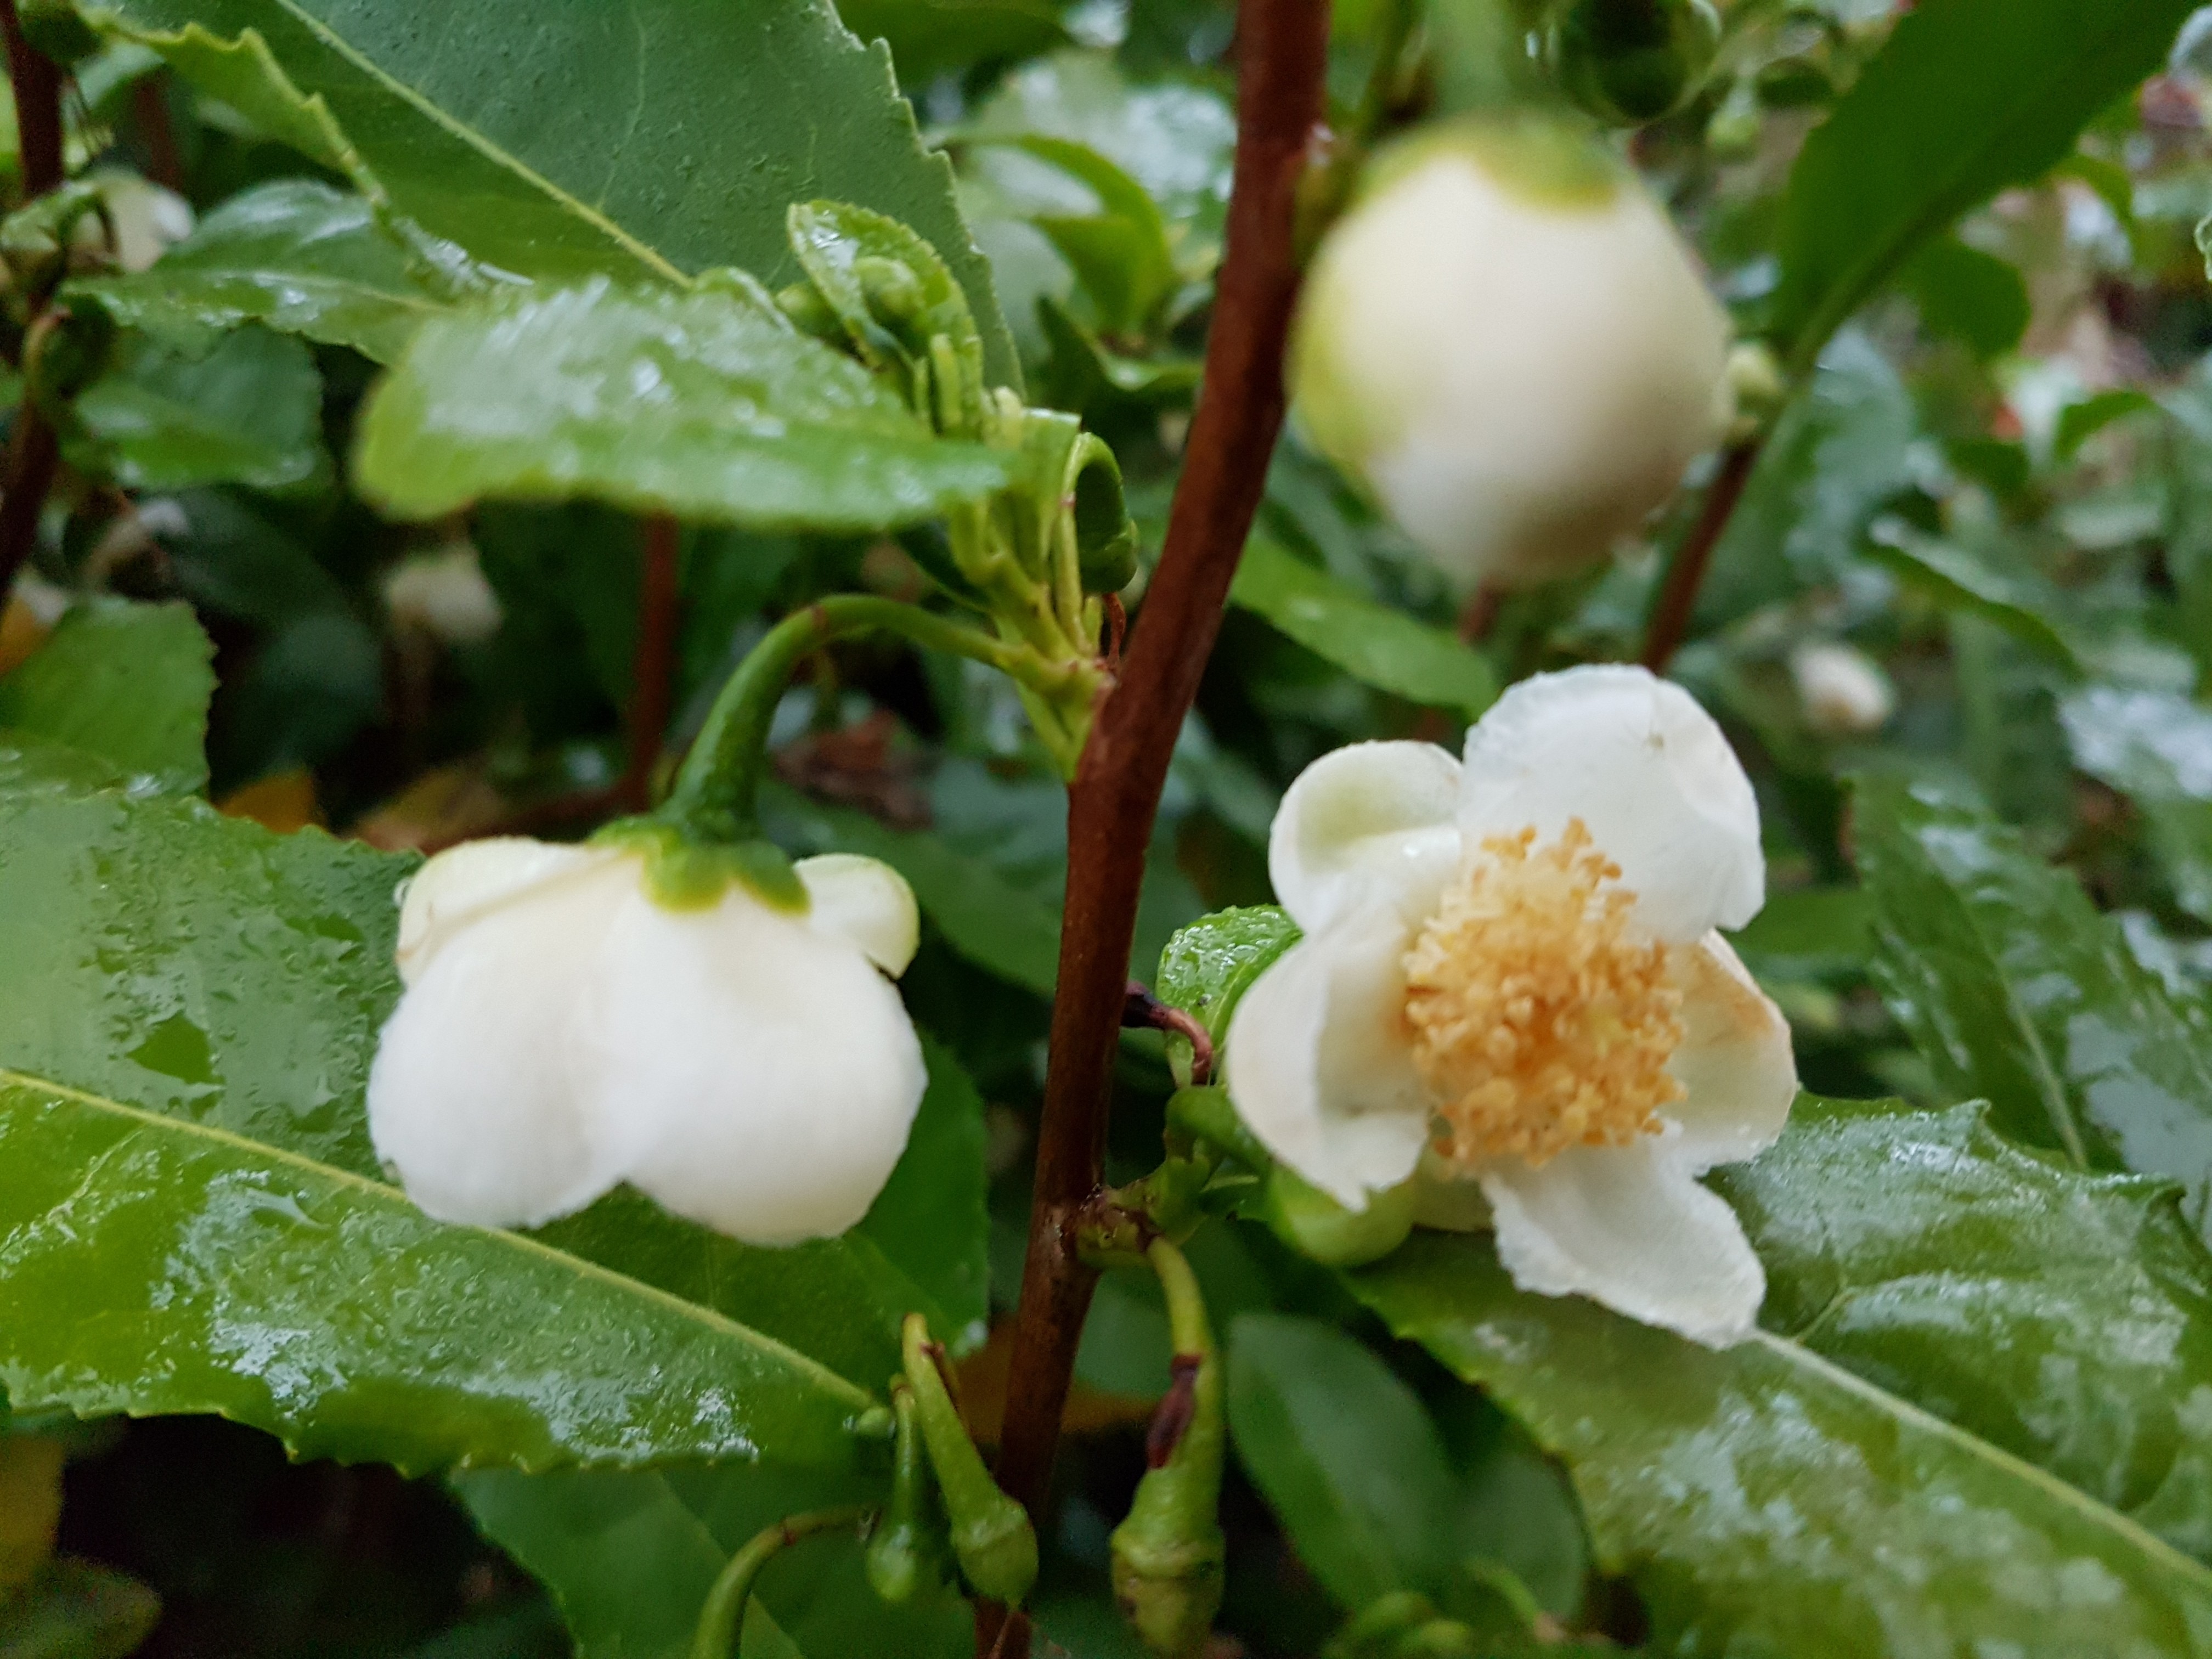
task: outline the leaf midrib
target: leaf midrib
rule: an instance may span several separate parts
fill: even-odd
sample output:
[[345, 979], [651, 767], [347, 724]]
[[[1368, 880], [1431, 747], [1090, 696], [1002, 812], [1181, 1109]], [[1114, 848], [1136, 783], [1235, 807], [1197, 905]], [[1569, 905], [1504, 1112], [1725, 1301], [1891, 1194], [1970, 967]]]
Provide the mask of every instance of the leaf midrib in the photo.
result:
[[[876, 1403], [864, 1390], [793, 1347], [707, 1307], [524, 1235], [502, 1229], [469, 1228], [472, 1231], [518, 1251], [549, 1261], [577, 1276], [601, 1282], [660, 1306], [721, 1336], [755, 1347], [805, 1373], [815, 1385], [844, 1397], [858, 1412]], [[361, 1192], [379, 1203], [413, 1212], [416, 1208], [401, 1190], [385, 1182], [215, 1126], [165, 1115], [10, 1068], [0, 1068], [0, 1090], [19, 1090], [70, 1101], [161, 1133], [198, 1139], [299, 1170], [321, 1181]]]
[[[1907, 220], [1902, 235], [1874, 244], [1874, 252], [1844, 268], [1846, 279], [1831, 284], [1827, 301], [1810, 312], [1788, 355], [1794, 375], [1802, 375], [1830, 337], [1881, 281], [1885, 268], [1901, 263], [1901, 251], [1914, 246], [1964, 211], [1972, 200], [1951, 207], [1960, 179], [1970, 175], [1969, 161], [1978, 167], [1987, 155], [1999, 148], [2021, 117], [2048, 98], [2050, 87], [2078, 76], [2081, 57], [2078, 55], [2054, 66], [2050, 77], [2034, 82], [2034, 95], [2017, 99], [2007, 107], [2004, 121], [1984, 143], [1960, 150], [1960, 165], [1945, 171], [1946, 185], [1929, 210]], [[2115, 32], [2109, 29], [2096, 40], [2095, 57], [2101, 62]], [[2129, 21], [2120, 8], [2115, 28]]]
[[478, 131], [454, 119], [411, 87], [391, 75], [319, 18], [306, 11], [295, 0], [271, 0], [275, 5], [341, 58], [438, 127], [525, 181], [582, 222], [598, 229], [659, 275], [689, 287], [690, 279], [682, 270], [599, 210], [590, 207]]

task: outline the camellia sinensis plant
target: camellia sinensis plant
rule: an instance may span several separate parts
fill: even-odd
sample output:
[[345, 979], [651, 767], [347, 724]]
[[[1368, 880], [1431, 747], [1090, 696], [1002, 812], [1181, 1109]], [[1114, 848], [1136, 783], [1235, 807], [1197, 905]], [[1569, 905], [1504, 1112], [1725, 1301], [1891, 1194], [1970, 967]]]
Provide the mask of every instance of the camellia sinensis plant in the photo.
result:
[[2212, 1650], [2212, 300], [2193, 220], [2212, 197], [2212, 27], [2188, 0], [1339, 0], [524, 5], [518, 0], [1, 0], [14, 100], [0, 162], [0, 1654], [645, 1659], [1230, 1658], [2177, 1659]]

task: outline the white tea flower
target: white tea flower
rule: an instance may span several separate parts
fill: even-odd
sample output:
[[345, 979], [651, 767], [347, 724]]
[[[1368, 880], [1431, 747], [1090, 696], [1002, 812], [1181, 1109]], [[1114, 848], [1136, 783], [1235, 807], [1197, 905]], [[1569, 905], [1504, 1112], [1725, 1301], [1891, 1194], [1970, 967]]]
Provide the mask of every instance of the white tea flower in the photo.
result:
[[388, 574], [382, 586], [386, 610], [396, 622], [410, 625], [447, 645], [474, 645], [491, 639], [505, 618], [498, 595], [483, 573], [477, 549], [465, 541], [429, 552], [410, 555]]
[[[1270, 871], [1279, 897], [1306, 936], [1258, 978], [1237, 1007], [1227, 1037], [1228, 1088], [1241, 1115], [1269, 1151], [1311, 1183], [1354, 1209], [1427, 1164], [1431, 1175], [1477, 1185], [1494, 1221], [1500, 1259], [1523, 1290], [1586, 1295], [1632, 1316], [1719, 1346], [1747, 1334], [1764, 1293], [1764, 1274], [1732, 1212], [1695, 1178], [1713, 1165], [1752, 1157], [1779, 1135], [1797, 1087], [1788, 1026], [1715, 928], [1741, 927], [1763, 903], [1765, 872], [1751, 784], [1717, 726], [1683, 690], [1634, 667], [1584, 667], [1516, 684], [1468, 733], [1462, 762], [1425, 743], [1368, 742], [1334, 751], [1307, 769], [1286, 794], [1271, 833]], [[1468, 1216], [1466, 1196], [1444, 1190], [1419, 1206], [1424, 1221]]]
[[1378, 167], [1379, 184], [1330, 232], [1316, 258], [1296, 325], [1291, 377], [1300, 424], [1321, 450], [1367, 487], [1414, 541], [1462, 580], [1517, 588], [1568, 574], [1597, 560], [1674, 490], [1686, 466], [1727, 423], [1729, 320], [1703, 284], [1676, 230], [1627, 169], [1588, 137], [1535, 118], [1463, 125], [1418, 142]]
[[779, 909], [738, 879], [677, 908], [649, 890], [645, 853], [635, 844], [563, 845], [502, 837], [461, 845], [429, 860], [405, 890], [398, 953], [405, 993], [382, 1033], [368, 1091], [374, 1147], [422, 1209], [439, 1219], [495, 1226], [535, 1224], [581, 1207], [625, 1180], [678, 1213], [750, 1243], [783, 1244], [841, 1233], [862, 1218], [902, 1153], [927, 1081], [917, 1036], [888, 975], [903, 971], [918, 942], [915, 903], [903, 879], [878, 861], [843, 854], [799, 861], [805, 908]]
[[1895, 690], [1880, 665], [1861, 651], [1844, 643], [1814, 641], [1802, 644], [1790, 655], [1790, 668], [1809, 726], [1826, 736], [1865, 735], [1880, 730], [1895, 711]]

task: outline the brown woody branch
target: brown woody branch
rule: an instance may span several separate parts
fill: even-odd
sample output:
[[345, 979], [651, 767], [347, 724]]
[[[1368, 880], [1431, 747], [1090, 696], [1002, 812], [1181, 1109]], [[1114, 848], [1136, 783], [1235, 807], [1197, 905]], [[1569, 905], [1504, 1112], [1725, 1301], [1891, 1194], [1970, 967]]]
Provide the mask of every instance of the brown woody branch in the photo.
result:
[[1719, 466], [1707, 490], [1698, 520], [1670, 557], [1648, 620], [1642, 663], [1655, 673], [1663, 673], [1688, 631], [1698, 593], [1715, 547], [1741, 499], [1760, 450], [1757, 439], [1735, 443], [1723, 452]]
[[[1071, 1223], [1101, 1183], [1110, 1086], [1145, 854], [1175, 743], [1218, 629], [1222, 608], [1256, 507], [1284, 411], [1282, 357], [1299, 275], [1293, 239], [1297, 192], [1321, 120], [1328, 17], [1327, 0], [1240, 0], [1238, 131], [1227, 241], [1197, 405], [1160, 562], [1133, 630], [1121, 673], [1102, 702], [1069, 795], [1069, 871], [1030, 1232], [998, 1473], [1000, 1482], [1042, 1522], [1074, 1354], [1096, 1276], [1077, 1260]], [[1026, 1621], [1016, 1616], [1001, 1632], [988, 1614], [979, 1621], [979, 1644], [1020, 1659], [1030, 1649]]]
[[[32, 47], [23, 35], [11, 0], [0, 4], [0, 33], [3, 33], [18, 128], [25, 202], [57, 189], [64, 181], [62, 104], [62, 70]], [[0, 603], [34, 547], [41, 513], [58, 464], [58, 440], [27, 392], [18, 409], [0, 474]]]

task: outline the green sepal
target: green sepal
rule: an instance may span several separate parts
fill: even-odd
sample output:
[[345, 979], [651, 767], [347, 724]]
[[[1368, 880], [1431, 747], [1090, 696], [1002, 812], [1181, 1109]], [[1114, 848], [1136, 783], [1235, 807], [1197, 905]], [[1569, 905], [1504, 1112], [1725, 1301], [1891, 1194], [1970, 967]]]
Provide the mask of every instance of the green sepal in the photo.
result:
[[906, 1378], [914, 1395], [916, 1415], [947, 1514], [954, 1553], [964, 1579], [977, 1594], [1009, 1606], [1019, 1605], [1036, 1582], [1038, 1563], [1037, 1539], [1025, 1510], [995, 1484], [961, 1419], [939, 1369], [922, 1315], [908, 1314], [902, 1333]]
[[1166, 1240], [1156, 1240], [1147, 1251], [1168, 1304], [1178, 1379], [1155, 1419], [1147, 1453], [1152, 1466], [1139, 1485], [1128, 1514], [1110, 1536], [1111, 1576], [1116, 1601], [1146, 1647], [1163, 1659], [1182, 1659], [1205, 1651], [1224, 1584], [1225, 1540], [1218, 1519], [1228, 1421], [1222, 1368], [1196, 1279], [1182, 1253]]
[[1285, 1244], [1315, 1261], [1335, 1267], [1350, 1267], [1377, 1261], [1399, 1249], [1411, 1232], [1414, 1216], [1413, 1183], [1409, 1181], [1394, 1188], [1370, 1193], [1367, 1207], [1355, 1212], [1310, 1184], [1285, 1165], [1277, 1164], [1267, 1176], [1257, 1203], [1261, 1218]]
[[950, 1525], [930, 1468], [913, 1391], [902, 1380], [894, 1384], [891, 1401], [897, 1422], [892, 1494], [866, 1545], [863, 1564], [872, 1589], [886, 1603], [902, 1606], [920, 1593], [937, 1588], [946, 1581], [951, 1553]]
[[602, 828], [590, 838], [592, 844], [615, 846], [639, 854], [645, 866], [645, 891], [663, 908], [677, 911], [703, 909], [716, 904], [732, 883], [741, 884], [770, 908], [803, 915], [810, 906], [807, 893], [789, 858], [774, 843], [757, 837], [725, 842], [708, 839], [666, 817], [620, 819]]

